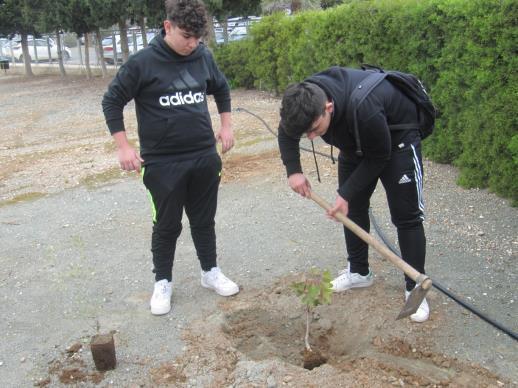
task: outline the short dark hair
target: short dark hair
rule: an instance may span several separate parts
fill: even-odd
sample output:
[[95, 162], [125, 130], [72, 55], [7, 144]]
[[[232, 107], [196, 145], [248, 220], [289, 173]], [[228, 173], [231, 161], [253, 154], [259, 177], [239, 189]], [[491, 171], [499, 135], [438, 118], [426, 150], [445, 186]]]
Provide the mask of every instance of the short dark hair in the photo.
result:
[[201, 0], [165, 0], [166, 18], [179, 28], [188, 32], [199, 38], [204, 36], [207, 34], [208, 26], [208, 17], [205, 5]]
[[299, 138], [310, 129], [314, 121], [325, 112], [325, 105], [328, 99], [323, 89], [313, 83], [305, 82], [290, 85], [285, 91], [282, 99], [280, 112], [281, 120], [281, 127], [287, 135], [293, 138]]

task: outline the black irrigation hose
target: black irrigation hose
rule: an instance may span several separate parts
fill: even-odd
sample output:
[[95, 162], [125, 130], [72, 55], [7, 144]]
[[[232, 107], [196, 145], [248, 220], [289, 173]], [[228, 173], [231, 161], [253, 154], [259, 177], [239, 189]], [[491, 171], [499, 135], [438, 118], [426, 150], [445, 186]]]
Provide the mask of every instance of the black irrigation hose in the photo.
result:
[[[510, 329], [497, 322], [490, 318], [480, 311], [473, 306], [462, 300], [439, 283], [432, 276], [432, 285], [444, 294], [456, 302], [461, 306], [468, 310], [491, 325], [500, 330], [515, 340], [518, 340], [518, 335]], [[388, 240], [377, 223], [370, 207], [369, 210], [369, 216], [372, 223], [378, 235], [388, 248], [395, 254], [399, 257], [401, 257], [399, 252], [392, 245]]]
[[[518, 342], [518, 334], [507, 328], [501, 324], [488, 317], [474, 307], [447, 290], [447, 288], [441, 285], [436, 280], [432, 280], [432, 285], [445, 295], [460, 305], [480, 318], [506, 334]], [[377, 233], [388, 248], [396, 255], [400, 256], [396, 250], [388, 241], [378, 225], [370, 207], [369, 210], [369, 216], [374, 227]], [[277, 137], [277, 135], [261, 117], [243, 108], [237, 108], [234, 110], [237, 112], [243, 111], [253, 116], [262, 122], [271, 134]], [[298, 148], [308, 152], [313, 152], [322, 156], [332, 159], [331, 156], [326, 154], [301, 147]]]

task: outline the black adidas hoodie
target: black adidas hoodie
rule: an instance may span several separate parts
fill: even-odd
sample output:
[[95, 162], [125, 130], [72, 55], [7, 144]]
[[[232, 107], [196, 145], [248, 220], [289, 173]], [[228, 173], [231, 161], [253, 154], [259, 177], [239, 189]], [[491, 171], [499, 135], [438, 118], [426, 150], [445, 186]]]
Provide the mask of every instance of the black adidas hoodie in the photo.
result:
[[[362, 149], [364, 155], [360, 160], [358, 167], [346, 182], [338, 190], [338, 194], [348, 201], [352, 199], [362, 190], [379, 177], [386, 164], [390, 159], [393, 145], [397, 145], [406, 131], [390, 131], [388, 125], [402, 123], [417, 122], [417, 116], [415, 104], [400, 92], [385, 79], [367, 97], [358, 109], [358, 126]], [[334, 102], [334, 109], [328, 131], [321, 137], [325, 142], [340, 149], [346, 158], [356, 158], [355, 153], [356, 147], [353, 132], [349, 130], [346, 114], [348, 98], [357, 84], [370, 74], [361, 70], [338, 67], [331, 67], [304, 80], [316, 84], [324, 90], [329, 100]], [[286, 135], [281, 121], [279, 126], [278, 139], [282, 160], [289, 176], [295, 173], [302, 173], [299, 146], [300, 139], [294, 139]]]
[[133, 98], [135, 102], [141, 156], [147, 165], [158, 161], [191, 159], [216, 152], [215, 139], [207, 104], [207, 96], [213, 94], [219, 113], [230, 112], [231, 108], [230, 90], [226, 79], [217, 66], [210, 52], [205, 45], [201, 44], [188, 56], [182, 56], [173, 51], [164, 40], [164, 30], [153, 39], [148, 47], [131, 56], [120, 69], [108, 88], [102, 101], [102, 105], [107, 125], [111, 134], [125, 130], [123, 119], [123, 108]]

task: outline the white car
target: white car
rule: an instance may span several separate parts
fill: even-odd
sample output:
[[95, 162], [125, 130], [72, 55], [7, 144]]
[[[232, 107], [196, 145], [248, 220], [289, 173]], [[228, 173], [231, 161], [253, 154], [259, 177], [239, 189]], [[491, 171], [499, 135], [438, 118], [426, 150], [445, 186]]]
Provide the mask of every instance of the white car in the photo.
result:
[[229, 41], [235, 41], [243, 39], [247, 37], [248, 33], [247, 27], [243, 26], [238, 26], [233, 29], [228, 35]]
[[[248, 31], [246, 27], [244, 26], [239, 26], [241, 27], [236, 27], [230, 31], [228, 33], [228, 42], [240, 40], [246, 38], [248, 35]], [[224, 37], [223, 32], [220, 28], [220, 30], [216, 29], [215, 32], [215, 39], [217, 44], [223, 44], [224, 42]]]
[[[103, 52], [104, 59], [106, 63], [110, 64], [114, 64], [114, 56], [113, 37], [107, 37], [102, 40]], [[128, 42], [129, 54], [132, 54], [144, 48], [143, 43], [142, 34], [135, 34], [136, 41], [136, 45], [133, 40], [134, 36], [131, 33], [128, 37]], [[115, 35], [117, 55], [117, 62], [122, 64], [122, 53], [120, 39], [120, 35]], [[146, 33], [148, 44], [155, 37], [155, 33], [151, 32]]]
[[[0, 38], [0, 56], [2, 56], [7, 55], [7, 51], [9, 42], [9, 40], [5, 38]], [[5, 45], [5, 49], [4, 47]]]
[[[29, 53], [31, 57], [31, 61], [50, 61], [58, 59], [58, 47], [52, 39], [47, 40], [43, 38], [32, 39], [30, 38], [27, 40]], [[5, 55], [9, 57], [14, 57], [15, 61], [23, 62], [24, 60], [22, 48], [20, 40], [17, 42], [11, 41], [11, 43], [4, 45], [4, 51], [8, 51]], [[71, 58], [71, 52], [69, 48], [64, 46], [62, 52], [63, 60], [66, 61]], [[50, 52], [50, 58], [49, 55], [49, 50]]]

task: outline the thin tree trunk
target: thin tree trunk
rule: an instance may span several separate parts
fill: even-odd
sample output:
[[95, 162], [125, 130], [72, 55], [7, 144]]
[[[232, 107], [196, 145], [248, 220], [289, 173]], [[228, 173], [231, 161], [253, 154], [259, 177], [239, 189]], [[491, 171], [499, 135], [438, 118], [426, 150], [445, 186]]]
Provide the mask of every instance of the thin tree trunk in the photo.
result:
[[210, 21], [209, 24], [207, 40], [207, 44], [209, 44], [216, 43], [216, 37], [214, 23], [212, 22], [214, 19], [212, 15], [210, 13], [208, 19]]
[[92, 37], [92, 43], [95, 50], [95, 52], [96, 60], [95, 65], [98, 66], [100, 65], [100, 58], [101, 54], [98, 47], [98, 39], [96, 30], [94, 30], [94, 33]]
[[100, 62], [102, 74], [102, 77], [105, 78], [108, 76], [106, 65], [104, 58], [104, 54], [102, 46], [102, 38], [101, 34], [100, 29], [98, 26], [95, 31], [96, 40], [96, 44], [98, 56]]
[[22, 33], [21, 35], [21, 39], [23, 58], [25, 70], [25, 74], [28, 78], [34, 76], [31, 65], [31, 57], [29, 51], [27, 39], [27, 34]]
[[118, 25], [119, 25], [120, 40], [122, 55], [122, 60], [124, 64], [128, 59], [129, 55], [129, 51], [127, 35], [127, 30], [126, 21], [123, 19], [119, 19]]
[[92, 78], [92, 74], [90, 65], [89, 52], [90, 40], [89, 33], [85, 33], [85, 59], [86, 73], [87, 79], [91, 79]]
[[60, 30], [56, 30], [56, 39], [58, 54], [58, 60], [60, 72], [61, 77], [64, 78], [66, 77], [66, 73], [65, 68], [63, 62], [63, 54], [62, 50], [61, 37], [59, 31]]
[[228, 21], [226, 17], [225, 18], [222, 22], [220, 22], [221, 26], [222, 24], [223, 30], [224, 43], [228, 43]]
[[147, 34], [145, 24], [145, 18], [144, 16], [140, 16], [138, 20], [138, 24], [140, 28], [142, 37], [143, 46], [144, 48], [148, 46]]

